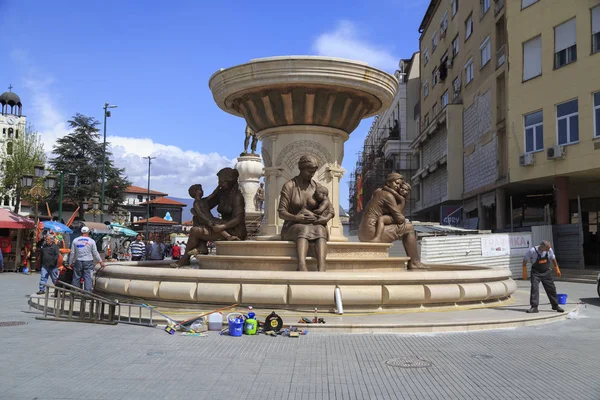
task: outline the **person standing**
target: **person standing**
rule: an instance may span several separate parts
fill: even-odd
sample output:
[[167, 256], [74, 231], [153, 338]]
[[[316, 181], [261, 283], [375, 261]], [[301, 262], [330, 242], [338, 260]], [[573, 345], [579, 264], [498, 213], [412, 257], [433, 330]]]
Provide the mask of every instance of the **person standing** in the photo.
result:
[[556, 287], [553, 280], [551, 271], [552, 267], [550, 261], [551, 261], [559, 278], [561, 273], [553, 251], [549, 242], [544, 240], [537, 246], [531, 247], [524, 255], [522, 266], [523, 279], [527, 281], [527, 262], [532, 264], [530, 280], [531, 284], [530, 303], [531, 307], [526, 313], [538, 313], [539, 297], [539, 284], [541, 282], [549, 299], [553, 310], [561, 313], [565, 311], [558, 304]]
[[134, 261], [141, 261], [144, 257], [146, 249], [146, 247], [143, 241], [142, 240], [142, 235], [138, 234], [135, 239], [130, 245], [129, 247], [129, 251], [131, 255], [131, 260]]
[[55, 287], [58, 281], [59, 273], [58, 263], [60, 254], [59, 249], [54, 236], [48, 233], [45, 237], [45, 241], [40, 248], [40, 258], [41, 272], [38, 295], [44, 294], [46, 289], [45, 285], [47, 282], [49, 275]]
[[186, 243], [182, 241], [179, 246], [180, 248], [180, 252], [181, 256], [184, 256], [186, 253]]
[[152, 245], [152, 247], [149, 259], [152, 260], [160, 260], [164, 259], [164, 246], [159, 238]]
[[181, 250], [178, 244], [178, 242], [177, 242], [173, 245], [172, 252], [172, 258], [173, 260], [177, 260], [180, 258], [181, 254]]
[[103, 268], [105, 265], [97, 249], [96, 241], [89, 237], [90, 231], [88, 227], [84, 226], [81, 230], [81, 236], [75, 239], [72, 244], [69, 263], [73, 268], [73, 276], [72, 285], [80, 288], [80, 282], [82, 275], [84, 280], [84, 290], [91, 292], [92, 290], [92, 275], [94, 267], [94, 260], [98, 261]]
[[4, 272], [4, 264], [2, 250], [0, 247], [0, 272]]

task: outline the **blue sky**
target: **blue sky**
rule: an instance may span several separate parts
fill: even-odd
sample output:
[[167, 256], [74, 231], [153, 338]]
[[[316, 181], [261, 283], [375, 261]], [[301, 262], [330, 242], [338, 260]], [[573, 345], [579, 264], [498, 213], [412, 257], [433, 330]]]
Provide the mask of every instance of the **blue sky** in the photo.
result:
[[[147, 169], [143, 156], [156, 156], [152, 170], [152, 188], [177, 197], [186, 197], [188, 184], [201, 183], [210, 191], [216, 184], [215, 173], [221, 168], [232, 165], [243, 148], [245, 122], [240, 118], [224, 113], [215, 105], [207, 80], [216, 70], [247, 62], [254, 58], [284, 55], [323, 55], [358, 59], [391, 73], [396, 69], [399, 58], [409, 58], [418, 48], [418, 27], [428, 4], [428, 0], [341, 1], [314, 1], [292, 2], [271, 1], [253, 2], [232, 1], [220, 3], [200, 1], [74, 1], [0, 0], [0, 29], [4, 51], [0, 71], [0, 92], [12, 84], [24, 105], [24, 113], [41, 134], [48, 153], [56, 139], [68, 133], [66, 121], [77, 112], [101, 119], [104, 101], [119, 105], [106, 125], [116, 165], [126, 168], [129, 179], [136, 185], [145, 186]], [[363, 121], [346, 143], [344, 165], [347, 171], [341, 186], [342, 205], [347, 206], [348, 178], [371, 122], [369, 118]]]

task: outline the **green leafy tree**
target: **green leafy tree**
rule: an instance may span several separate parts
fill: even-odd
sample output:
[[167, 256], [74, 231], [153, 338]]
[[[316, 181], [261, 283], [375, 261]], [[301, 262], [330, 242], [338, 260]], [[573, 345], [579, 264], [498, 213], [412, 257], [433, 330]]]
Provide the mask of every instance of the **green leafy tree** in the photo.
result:
[[[100, 194], [102, 174], [103, 145], [100, 141], [99, 127], [100, 123], [93, 117], [89, 117], [78, 113], [68, 122], [73, 132], [62, 138], [58, 139], [53, 149], [54, 158], [50, 162], [53, 168], [66, 174], [71, 173], [77, 175], [77, 185], [64, 185], [64, 197], [69, 198], [80, 204], [88, 200], [96, 194]], [[105, 164], [106, 168], [105, 203], [109, 205], [109, 212], [113, 211], [117, 205], [123, 202], [125, 189], [131, 184], [124, 175], [124, 169], [116, 168], [110, 158], [111, 154], [107, 149]], [[80, 207], [79, 214], [80, 218], [84, 218], [84, 210]]]
[[6, 150], [2, 152], [3, 158], [1, 161], [3, 169], [0, 191], [3, 197], [10, 193], [14, 193], [16, 202], [15, 201], [14, 212], [18, 212], [22, 198], [26, 196], [27, 188], [21, 188], [21, 179], [24, 174], [33, 174], [35, 166], [39, 165], [43, 166], [46, 161], [46, 157], [43, 144], [38, 133], [30, 123], [25, 127], [24, 132], [17, 137], [7, 140], [4, 145]]

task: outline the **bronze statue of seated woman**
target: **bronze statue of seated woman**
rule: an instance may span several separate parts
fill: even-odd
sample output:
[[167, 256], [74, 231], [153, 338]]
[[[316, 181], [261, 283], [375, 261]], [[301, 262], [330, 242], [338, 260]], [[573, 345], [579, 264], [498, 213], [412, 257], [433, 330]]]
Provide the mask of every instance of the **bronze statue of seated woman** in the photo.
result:
[[306, 155], [301, 157], [298, 163], [299, 174], [284, 184], [281, 192], [278, 210], [280, 218], [285, 221], [282, 228], [281, 235], [282, 240], [295, 241], [298, 259], [298, 271], [307, 271], [306, 259], [310, 242], [314, 243], [317, 260], [318, 271], [326, 271], [327, 241], [329, 237], [327, 224], [334, 216], [334, 211], [327, 197], [327, 193], [321, 185], [312, 179], [319, 166], [316, 159], [311, 156]]
[[369, 242], [390, 243], [401, 239], [408, 257], [410, 257], [407, 269], [426, 269], [427, 267], [421, 262], [417, 247], [417, 239], [413, 225], [405, 218], [404, 213], [406, 202], [411, 188], [409, 184], [405, 182], [402, 175], [397, 173], [390, 173], [386, 178], [385, 187], [376, 189], [364, 210], [358, 232], [360, 242]]
[[[212, 194], [205, 198], [197, 199], [202, 196], [200, 192], [202, 190], [200, 185], [191, 185], [189, 194], [194, 197], [198, 203], [198, 211], [193, 220], [194, 225], [191, 229], [187, 244], [187, 251], [177, 263], [170, 264], [173, 268], [189, 265], [191, 256], [202, 254], [208, 254], [207, 242], [221, 240], [245, 240], [247, 235], [245, 220], [245, 204], [243, 196], [238, 186], [239, 171], [231, 168], [224, 168], [217, 173], [218, 179], [218, 186]], [[216, 207], [221, 217], [220, 219], [206, 216], [206, 212]]]

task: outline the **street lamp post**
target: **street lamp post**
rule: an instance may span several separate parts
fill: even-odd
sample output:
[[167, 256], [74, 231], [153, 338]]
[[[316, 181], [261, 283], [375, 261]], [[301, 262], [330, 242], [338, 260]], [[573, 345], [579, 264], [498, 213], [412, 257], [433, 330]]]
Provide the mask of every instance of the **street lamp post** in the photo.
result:
[[146, 221], [146, 240], [149, 240], [149, 229], [150, 207], [150, 179], [151, 161], [152, 159], [156, 159], [156, 157], [153, 157], [149, 156], [147, 157], [143, 157], [144, 159], [148, 159], [148, 180], [147, 195], [147, 199], [146, 204], [147, 202]]
[[[118, 107], [115, 105], [110, 105], [109, 103], [105, 103], [103, 109], [104, 107], [104, 126], [103, 151], [102, 170], [101, 193], [101, 197], [100, 204], [101, 210], [104, 210], [105, 188], [105, 184], [106, 176], [105, 178], [106, 158], [106, 133], [107, 117], [111, 117], [111, 112], [107, 109]], [[101, 222], [104, 222], [104, 214], [101, 214]]]

